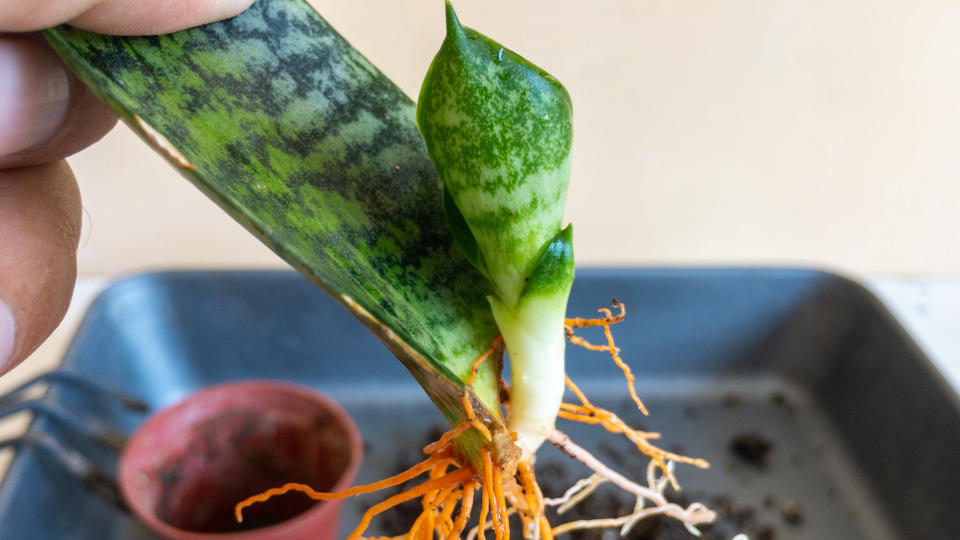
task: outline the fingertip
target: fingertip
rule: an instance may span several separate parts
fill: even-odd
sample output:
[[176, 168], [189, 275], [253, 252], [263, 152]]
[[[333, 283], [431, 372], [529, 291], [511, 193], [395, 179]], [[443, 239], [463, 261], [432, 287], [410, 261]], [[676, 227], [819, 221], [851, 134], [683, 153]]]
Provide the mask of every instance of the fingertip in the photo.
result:
[[67, 114], [70, 98], [71, 84], [67, 69], [44, 43], [28, 37], [16, 36], [0, 37], [0, 127], [0, 157], [19, 153], [39, 145], [51, 138]]
[[7, 367], [14, 362], [11, 362], [16, 340], [16, 322], [10, 309], [6, 302], [0, 297], [0, 374], [4, 373], [14, 366]]
[[73, 26], [95, 32], [119, 35], [152, 35], [168, 33], [233, 17], [247, 9], [255, 0], [167, 0], [159, 6], [155, 3], [146, 3], [139, 0], [107, 0], [98, 3], [68, 22]]
[[0, 32], [33, 32], [65, 23], [90, 31], [119, 35], [146, 35], [167, 33], [232, 17], [240, 13], [251, 5], [254, 0], [156, 0], [147, 2], [140, 0], [4, 0], [3, 9], [0, 9]]
[[79, 239], [82, 212], [79, 191], [72, 173], [64, 161], [49, 164], [0, 171], [0, 260], [0, 374], [7, 372], [25, 359], [43, 342], [62, 320], [71, 301], [76, 275], [76, 252]]
[[114, 126], [117, 120], [108, 107], [98, 100], [64, 65], [49, 46], [36, 36], [0, 36], [0, 168], [21, 167], [56, 161], [73, 154], [100, 139]]

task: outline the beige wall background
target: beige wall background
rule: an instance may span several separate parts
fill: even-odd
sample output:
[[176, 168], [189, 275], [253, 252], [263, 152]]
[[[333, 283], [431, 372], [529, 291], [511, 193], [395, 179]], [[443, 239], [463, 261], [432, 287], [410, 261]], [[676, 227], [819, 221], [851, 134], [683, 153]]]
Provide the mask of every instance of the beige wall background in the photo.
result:
[[[574, 223], [579, 263], [593, 265], [764, 264], [817, 266], [854, 274], [960, 274], [960, 2], [723, 0], [548, 1], [460, 0], [456, 4], [462, 21], [517, 51], [557, 76], [569, 89], [575, 108], [575, 154], [567, 217]], [[115, 275], [154, 268], [278, 266], [282, 263], [179, 176], [125, 128], [117, 128], [101, 142], [71, 159], [83, 192], [86, 211], [84, 240], [79, 253], [81, 275]], [[322, 15], [413, 97], [444, 32], [440, 0], [315, 0]]]

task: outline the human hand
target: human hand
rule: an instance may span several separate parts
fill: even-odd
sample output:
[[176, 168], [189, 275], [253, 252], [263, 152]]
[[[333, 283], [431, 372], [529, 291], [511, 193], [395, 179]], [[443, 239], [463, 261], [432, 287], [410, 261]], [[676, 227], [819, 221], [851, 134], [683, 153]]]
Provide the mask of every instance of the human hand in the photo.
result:
[[252, 4], [251, 0], [5, 0], [0, 7], [0, 375], [11, 369], [33, 352], [61, 321], [70, 301], [76, 276], [76, 257], [81, 221], [81, 201], [76, 181], [64, 158], [95, 142], [111, 129], [117, 120], [69, 71], [35, 31], [65, 22], [83, 29], [110, 34], [141, 35], [165, 33], [234, 16]]

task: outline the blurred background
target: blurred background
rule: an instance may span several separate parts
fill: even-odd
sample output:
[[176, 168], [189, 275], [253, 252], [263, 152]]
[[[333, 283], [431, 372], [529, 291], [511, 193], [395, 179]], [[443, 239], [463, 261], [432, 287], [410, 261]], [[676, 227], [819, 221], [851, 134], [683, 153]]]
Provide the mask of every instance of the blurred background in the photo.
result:
[[[550, 71], [568, 87], [575, 107], [574, 163], [567, 218], [574, 223], [578, 261], [582, 265], [799, 265], [820, 267], [857, 276], [960, 274], [960, 75], [955, 66], [960, 65], [960, 3], [832, 0], [828, 1], [578, 0], [460, 0], [455, 4], [464, 24], [480, 30]], [[278, 267], [284, 264], [211, 203], [122, 125], [98, 144], [70, 159], [82, 188], [86, 213], [80, 259], [80, 276], [112, 277], [146, 269], [194, 267]], [[315, 0], [314, 5], [349, 40], [412, 97], [445, 33], [441, 0]]]

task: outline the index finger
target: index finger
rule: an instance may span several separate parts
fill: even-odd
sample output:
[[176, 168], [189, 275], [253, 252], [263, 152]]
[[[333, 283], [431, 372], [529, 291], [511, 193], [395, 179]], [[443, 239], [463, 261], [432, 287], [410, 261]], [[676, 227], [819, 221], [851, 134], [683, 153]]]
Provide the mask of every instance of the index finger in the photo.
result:
[[106, 34], [139, 35], [162, 34], [235, 16], [252, 4], [252, 0], [14, 0], [4, 0], [5, 5], [0, 12], [0, 32], [23, 32], [34, 31], [66, 23], [88, 30]]

